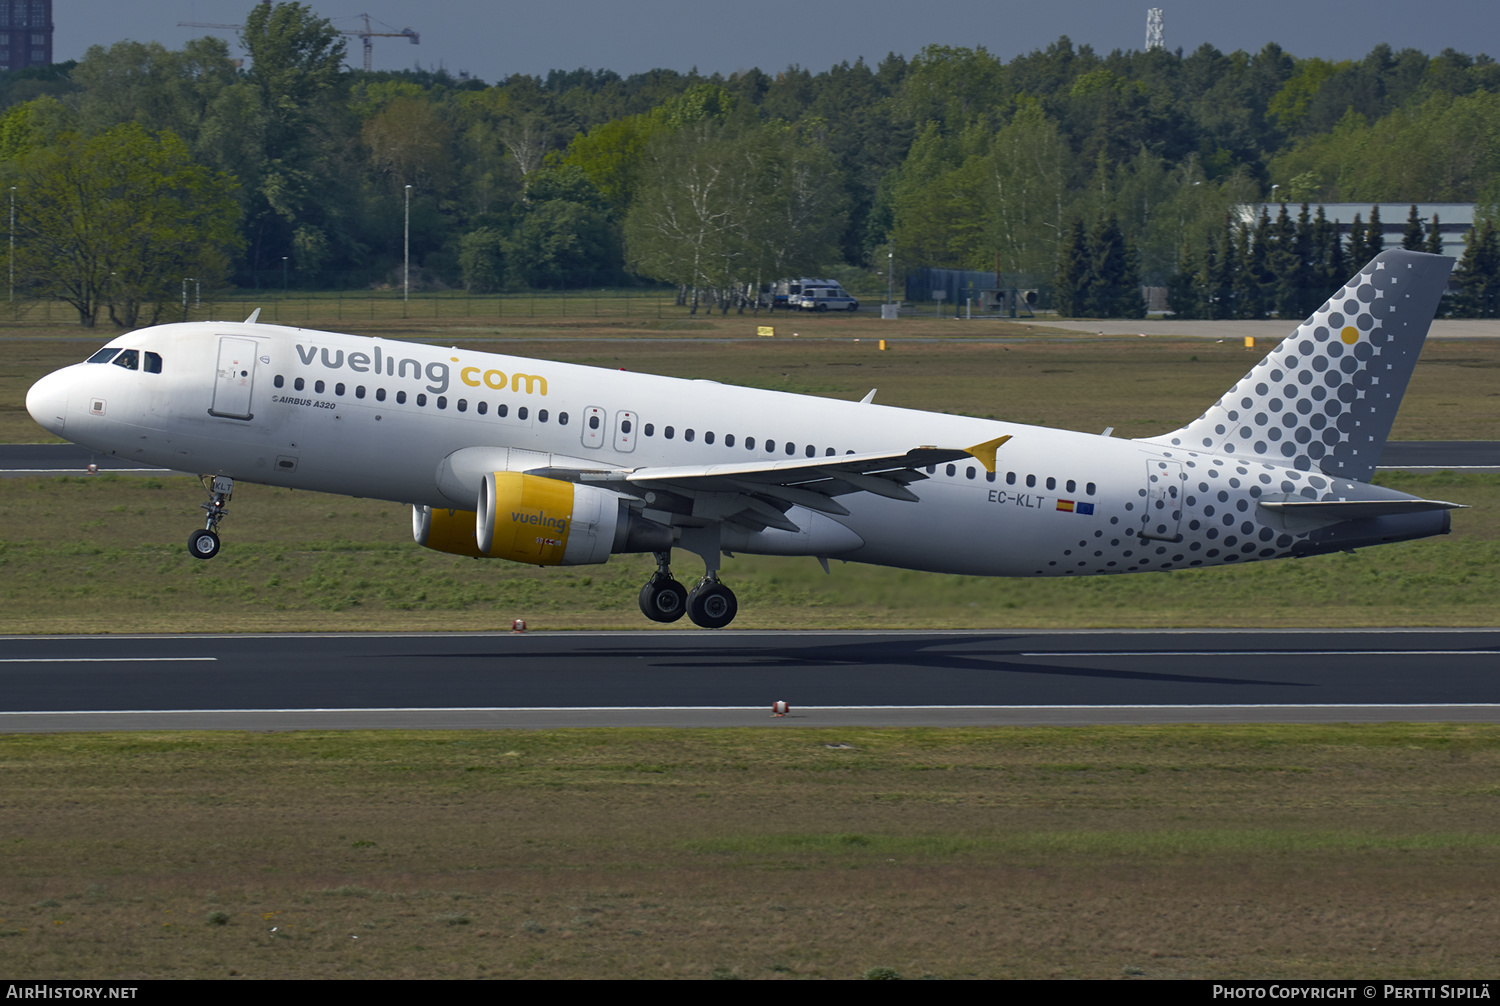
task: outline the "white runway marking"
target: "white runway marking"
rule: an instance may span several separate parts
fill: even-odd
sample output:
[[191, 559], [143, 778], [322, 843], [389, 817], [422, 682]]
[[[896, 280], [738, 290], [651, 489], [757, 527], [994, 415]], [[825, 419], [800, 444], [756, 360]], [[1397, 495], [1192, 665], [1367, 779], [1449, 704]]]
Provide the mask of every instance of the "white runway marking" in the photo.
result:
[[209, 656], [195, 656], [193, 657], [128, 657], [106, 658], [0, 658], [0, 664], [57, 663], [82, 663], [115, 662], [144, 663], [157, 662], [189, 662], [200, 661], [215, 662], [220, 658]]

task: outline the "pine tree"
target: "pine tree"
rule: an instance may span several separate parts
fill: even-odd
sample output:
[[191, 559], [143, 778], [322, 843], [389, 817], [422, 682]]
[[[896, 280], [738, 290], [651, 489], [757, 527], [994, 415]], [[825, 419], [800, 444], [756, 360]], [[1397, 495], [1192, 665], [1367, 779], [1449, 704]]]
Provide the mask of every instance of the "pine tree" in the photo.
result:
[[[1366, 248], [1368, 257], [1372, 259], [1384, 250], [1383, 228], [1380, 220], [1378, 204], [1372, 208], [1366, 239]], [[1361, 262], [1360, 267], [1365, 263]]]
[[1233, 281], [1235, 317], [1242, 319], [1260, 319], [1264, 317], [1264, 307], [1258, 267], [1258, 260], [1252, 244], [1251, 231], [1248, 225], [1243, 222], [1237, 227]]
[[1279, 318], [1301, 318], [1301, 288], [1303, 280], [1302, 258], [1298, 253], [1297, 231], [1288, 214], [1287, 207], [1283, 203], [1271, 236], [1271, 244], [1266, 257], [1267, 267], [1272, 283], [1271, 301]]
[[1480, 318], [1500, 317], [1500, 238], [1491, 222], [1487, 220], [1467, 235], [1466, 246], [1454, 281], [1457, 289], [1452, 312], [1455, 317]]
[[1089, 242], [1090, 273], [1084, 306], [1085, 314], [1092, 317], [1117, 317], [1128, 316], [1129, 298], [1132, 292], [1138, 297], [1138, 278], [1130, 275], [1130, 263], [1125, 240], [1114, 213], [1097, 221]]
[[1370, 259], [1365, 232], [1360, 214], [1355, 214], [1349, 237], [1348, 250], [1348, 257], [1353, 269], [1362, 268]]
[[1407, 250], [1416, 251], [1422, 251], [1424, 240], [1423, 224], [1415, 204], [1412, 204], [1405, 230], [1403, 234], [1402, 247]]
[[1434, 213], [1423, 250], [1432, 254], [1444, 254], [1444, 244], [1439, 225], [1439, 216]]
[[1088, 246], [1082, 219], [1075, 217], [1070, 225], [1069, 236], [1061, 245], [1062, 251], [1055, 282], [1055, 301], [1057, 314], [1064, 317], [1079, 317], [1082, 304], [1083, 295], [1088, 283], [1090, 271]]
[[1168, 308], [1174, 318], [1185, 319], [1193, 319], [1198, 317], [1197, 285], [1195, 280], [1196, 266], [1190, 241], [1186, 241], [1179, 254], [1176, 269], [1168, 281]]

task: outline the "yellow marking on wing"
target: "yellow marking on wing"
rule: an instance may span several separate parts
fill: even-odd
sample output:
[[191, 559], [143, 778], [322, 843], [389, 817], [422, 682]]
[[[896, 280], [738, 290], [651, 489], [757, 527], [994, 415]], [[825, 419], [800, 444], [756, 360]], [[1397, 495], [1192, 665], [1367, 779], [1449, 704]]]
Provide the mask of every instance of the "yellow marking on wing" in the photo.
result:
[[987, 471], [992, 473], [996, 471], [996, 453], [999, 447], [1011, 439], [1011, 435], [1005, 435], [967, 448], [967, 452], [981, 463]]

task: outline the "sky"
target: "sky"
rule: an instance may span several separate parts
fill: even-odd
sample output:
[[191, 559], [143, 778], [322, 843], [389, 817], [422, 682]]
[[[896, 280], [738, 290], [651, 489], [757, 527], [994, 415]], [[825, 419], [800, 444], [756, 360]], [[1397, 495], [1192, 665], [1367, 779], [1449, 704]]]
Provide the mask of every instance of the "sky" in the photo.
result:
[[[494, 0], [312, 0], [311, 9], [344, 30], [361, 27], [358, 15], [368, 13], [377, 32], [413, 28], [421, 37], [415, 46], [406, 38], [375, 38], [373, 69], [444, 68], [494, 82], [514, 73], [543, 74], [552, 69], [607, 69], [626, 75], [658, 68], [728, 74], [755, 66], [770, 73], [795, 64], [815, 72], [862, 57], [873, 65], [892, 52], [910, 57], [929, 44], [985, 48], [1004, 61], [1050, 44], [1063, 34], [1100, 52], [1143, 48], [1149, 3], [1112, 0], [948, 0], [934, 7], [911, 0], [761, 0], [751, 3], [699, 0], [555, 0], [543, 3], [501, 3]], [[1500, 56], [1500, 11], [1493, 0], [1266, 0], [1254, 3], [1164, 1], [1166, 47], [1190, 52], [1207, 42], [1224, 51], [1257, 51], [1273, 40], [1294, 56], [1357, 60], [1381, 42], [1435, 54], [1445, 48]], [[111, 0], [54, 0], [54, 59], [81, 59], [89, 47], [125, 40], [157, 41], [172, 49], [207, 33], [229, 38], [233, 55], [242, 55], [233, 32], [177, 26], [179, 21], [242, 24], [254, 0], [149, 0], [143, 4]], [[350, 38], [350, 65], [362, 66], [361, 42]]]

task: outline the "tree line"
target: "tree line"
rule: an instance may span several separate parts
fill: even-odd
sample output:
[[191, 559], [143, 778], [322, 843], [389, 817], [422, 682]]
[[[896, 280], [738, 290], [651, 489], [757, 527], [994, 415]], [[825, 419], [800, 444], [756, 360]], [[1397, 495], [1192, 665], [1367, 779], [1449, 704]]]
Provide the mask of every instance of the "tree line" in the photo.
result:
[[[730, 309], [758, 284], [791, 273], [853, 276], [892, 255], [897, 268], [993, 269], [1029, 275], [1071, 313], [1134, 311], [1119, 292], [1140, 283], [1178, 287], [1206, 278], [1217, 293], [1173, 296], [1194, 314], [1288, 310], [1333, 267], [1334, 255], [1314, 221], [1225, 221], [1273, 191], [1298, 202], [1473, 200], [1489, 221], [1500, 196], [1500, 65], [1489, 57], [1378, 46], [1359, 62], [1296, 57], [1271, 43], [1257, 53], [1097, 51], [1066, 39], [1004, 63], [982, 48], [929, 46], [914, 57], [722, 76], [659, 70], [627, 76], [590, 69], [510, 76], [493, 84], [433, 71], [366, 73], [346, 69], [343, 39], [306, 3], [255, 4], [235, 45], [205, 37], [176, 50], [137, 41], [92, 48], [79, 63], [0, 75], [0, 169], [14, 188], [18, 292], [69, 300], [85, 323], [143, 324], [161, 318], [183, 277], [242, 286], [359, 287], [398, 284], [407, 229], [416, 283], [484, 291], [653, 283], [677, 285], [686, 300]], [[1500, 268], [1499, 256], [1477, 249], [1472, 269]]]

